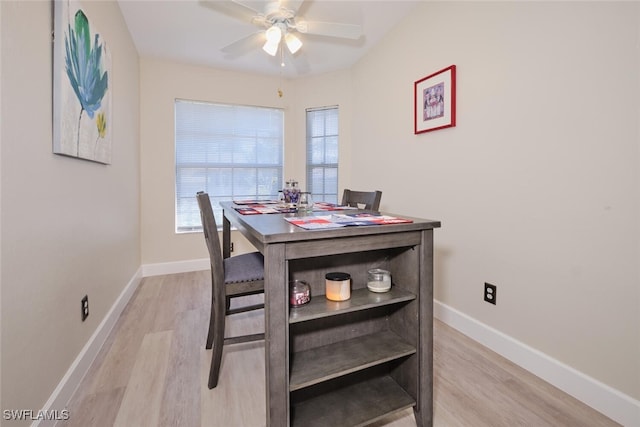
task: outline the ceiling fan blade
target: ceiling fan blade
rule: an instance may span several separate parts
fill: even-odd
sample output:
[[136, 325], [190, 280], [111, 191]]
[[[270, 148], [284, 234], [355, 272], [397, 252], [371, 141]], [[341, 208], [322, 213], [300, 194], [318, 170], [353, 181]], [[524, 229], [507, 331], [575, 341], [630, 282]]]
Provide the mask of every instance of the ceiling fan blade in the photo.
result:
[[225, 55], [230, 58], [238, 57], [242, 55], [260, 48], [264, 41], [264, 31], [259, 31], [244, 37], [220, 49]]
[[356, 40], [360, 38], [363, 33], [361, 25], [353, 24], [335, 23], [307, 21], [301, 20], [296, 22], [296, 28], [299, 32], [307, 34], [344, 38]]
[[235, 0], [228, 0], [224, 1], [218, 0], [198, 0], [201, 5], [215, 11], [226, 15], [232, 18], [238, 19], [249, 23], [253, 23], [256, 17], [263, 17], [263, 14], [249, 6]]
[[305, 1], [306, 0], [282, 0], [281, 2], [281, 6], [285, 7], [285, 8], [294, 12], [294, 14], [299, 12], [300, 8]]

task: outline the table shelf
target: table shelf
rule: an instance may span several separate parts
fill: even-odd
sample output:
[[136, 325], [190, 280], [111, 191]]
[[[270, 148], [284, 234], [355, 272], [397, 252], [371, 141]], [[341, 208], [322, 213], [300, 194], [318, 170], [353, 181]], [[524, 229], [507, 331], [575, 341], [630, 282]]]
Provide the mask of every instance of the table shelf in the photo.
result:
[[[419, 394], [418, 361], [421, 357], [417, 333], [419, 328], [418, 320], [420, 287], [417, 272], [420, 268], [419, 246], [404, 246], [399, 248], [365, 250], [355, 253], [293, 259], [289, 263], [290, 278], [307, 281], [312, 287], [312, 299], [307, 305], [289, 309], [289, 371], [290, 417], [291, 425], [306, 426], [355, 426], [366, 425], [400, 410], [415, 406]], [[330, 271], [345, 271], [351, 273], [352, 287], [350, 300], [336, 302], [326, 299], [324, 292], [324, 277]], [[393, 285], [390, 291], [383, 293], [371, 292], [366, 286], [366, 271], [377, 266], [393, 271]]]
[[289, 322], [291, 324], [318, 319], [372, 308], [414, 300], [417, 297], [412, 293], [396, 287], [392, 287], [391, 291], [384, 293], [377, 293], [369, 291], [367, 288], [353, 290], [349, 300], [338, 302], [327, 300], [324, 295], [320, 295], [314, 296], [308, 304], [290, 309]]
[[297, 427], [318, 427], [363, 426], [394, 413], [416, 405], [416, 401], [399, 385], [389, 376], [381, 376], [334, 390], [300, 402], [292, 403], [291, 425]]
[[290, 390], [294, 391], [325, 381], [407, 356], [415, 353], [417, 348], [407, 343], [392, 331], [383, 331], [383, 332], [371, 334], [292, 354], [291, 359]]
[[[439, 221], [411, 217], [412, 223], [308, 231], [289, 223], [280, 215], [240, 215], [229, 202], [223, 202], [223, 255], [229, 256], [231, 222], [265, 256], [265, 313], [266, 427], [343, 427], [364, 426], [411, 407], [418, 427], [432, 426], [433, 391], [432, 387], [433, 303], [433, 230], [441, 226]], [[331, 272], [345, 272], [351, 275], [351, 299], [341, 302], [328, 301], [324, 295], [326, 274]], [[382, 268], [391, 272], [393, 285], [388, 293], [371, 293], [366, 287], [368, 269]], [[312, 300], [303, 306], [290, 309], [288, 284], [294, 279], [309, 283]]]

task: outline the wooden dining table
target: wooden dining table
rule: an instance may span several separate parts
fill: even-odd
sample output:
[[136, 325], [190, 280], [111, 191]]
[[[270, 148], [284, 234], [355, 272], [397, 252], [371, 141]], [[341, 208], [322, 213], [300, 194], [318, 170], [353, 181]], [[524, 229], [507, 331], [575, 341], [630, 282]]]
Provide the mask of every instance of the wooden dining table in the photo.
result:
[[[233, 202], [220, 202], [223, 212], [223, 256], [230, 257], [232, 225], [264, 255], [265, 275], [265, 335], [266, 425], [271, 427], [294, 426], [349, 426], [364, 425], [408, 408], [413, 408], [417, 426], [432, 426], [433, 402], [433, 230], [441, 226], [439, 221], [389, 214], [406, 222], [392, 224], [353, 226], [308, 230], [287, 221], [287, 217], [305, 218], [337, 214], [378, 214], [359, 210], [324, 212], [280, 213], [243, 215]], [[330, 301], [325, 296], [325, 275], [330, 272], [347, 272], [351, 278], [351, 298], [345, 301]], [[367, 289], [367, 270], [380, 267], [391, 272], [393, 286], [389, 292], [380, 293]], [[310, 285], [311, 302], [299, 307], [289, 307], [289, 282], [303, 280]]]

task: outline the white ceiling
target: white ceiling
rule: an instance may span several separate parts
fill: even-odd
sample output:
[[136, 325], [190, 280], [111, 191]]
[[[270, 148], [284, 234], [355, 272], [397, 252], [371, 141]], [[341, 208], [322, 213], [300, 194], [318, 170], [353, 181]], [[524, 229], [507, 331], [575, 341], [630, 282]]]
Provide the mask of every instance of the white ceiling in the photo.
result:
[[[289, 78], [304, 76], [348, 68], [356, 62], [417, 5], [420, 1], [384, 0], [304, 0], [297, 14], [309, 21], [333, 22], [362, 25], [364, 35], [358, 40], [350, 40], [331, 37], [296, 33], [305, 45], [293, 56], [284, 48], [284, 67], [280, 66], [280, 53], [273, 58], [263, 51], [260, 44], [248, 46], [241, 50], [246, 53], [232, 57], [224, 53], [220, 49], [256, 32], [265, 30], [222, 11], [229, 6], [230, 0], [118, 0], [123, 15], [139, 54], [143, 57], [161, 58], [184, 63], [271, 75], [282, 75]], [[235, 0], [258, 11], [263, 11], [269, 1]]]

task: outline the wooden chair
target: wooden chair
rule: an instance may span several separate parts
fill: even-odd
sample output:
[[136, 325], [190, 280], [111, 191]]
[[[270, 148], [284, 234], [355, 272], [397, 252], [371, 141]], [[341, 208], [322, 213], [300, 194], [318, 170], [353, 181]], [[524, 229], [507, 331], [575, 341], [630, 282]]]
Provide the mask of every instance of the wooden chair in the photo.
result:
[[209, 389], [217, 387], [223, 349], [223, 345], [241, 343], [264, 339], [264, 333], [229, 337], [224, 337], [226, 316], [238, 313], [264, 308], [264, 304], [258, 304], [230, 309], [230, 302], [232, 298], [260, 293], [264, 293], [264, 262], [263, 255], [258, 252], [239, 255], [223, 259], [219, 236], [209, 196], [206, 192], [197, 192], [197, 198], [200, 210], [204, 235], [210, 258], [211, 271], [212, 293], [210, 321], [206, 345], [207, 350], [213, 348], [208, 384]]
[[382, 193], [381, 191], [372, 191], [368, 192], [362, 191], [356, 191], [345, 189], [343, 193], [342, 203], [341, 204], [345, 206], [358, 207], [361, 205], [365, 205], [364, 209], [378, 211]]

